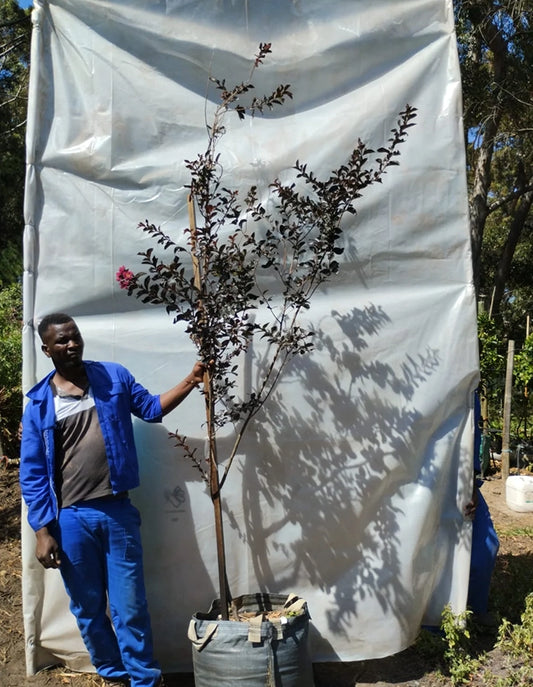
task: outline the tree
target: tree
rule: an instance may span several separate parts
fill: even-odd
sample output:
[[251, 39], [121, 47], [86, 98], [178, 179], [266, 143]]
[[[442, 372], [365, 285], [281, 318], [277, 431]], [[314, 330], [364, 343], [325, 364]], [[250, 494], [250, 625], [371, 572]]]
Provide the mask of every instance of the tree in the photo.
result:
[[[242, 119], [283, 104], [292, 94], [288, 85], [279, 85], [268, 97], [252, 97], [254, 72], [270, 51], [270, 44], [261, 44], [248, 80], [229, 89], [223, 80], [210, 78], [220, 92], [221, 100], [207, 129], [207, 150], [185, 164], [190, 173], [189, 196], [189, 226], [177, 234], [188, 238], [175, 240], [147, 221], [139, 225], [156, 244], [139, 254], [147, 271], [135, 274], [123, 265], [116, 274], [120, 285], [145, 303], [164, 306], [176, 323], [182, 323], [203, 361], [210, 363], [204, 379], [207, 443], [206, 455], [201, 458], [183, 435], [171, 435], [207, 484], [214, 511], [222, 619], [227, 620], [231, 596], [227, 581], [222, 518], [221, 492], [247, 426], [260, 411], [278, 381], [285, 365], [293, 356], [306, 354], [313, 349], [313, 331], [300, 325], [300, 319], [318, 288], [337, 273], [339, 256], [344, 252], [341, 221], [348, 214], [355, 215], [357, 201], [369, 186], [381, 182], [389, 168], [398, 164], [397, 157], [415, 117], [415, 108], [406, 105], [385, 146], [374, 152], [359, 140], [343, 165], [331, 171], [329, 178], [321, 180], [303, 163], [295, 161], [292, 178], [284, 182], [277, 178], [265, 190], [253, 186], [245, 192], [224, 184], [224, 166], [216, 146], [226, 131], [225, 115], [232, 110]], [[266, 348], [257, 366], [256, 380], [246, 392], [241, 390], [242, 356], [255, 346]], [[222, 464], [218, 454], [217, 430], [228, 424], [235, 426], [235, 439]]]
[[[528, 239], [531, 226], [533, 195], [533, 105], [531, 101], [533, 78], [531, 67], [533, 60], [533, 46], [531, 20], [533, 5], [532, 0], [455, 0], [455, 12], [463, 86], [464, 112], [469, 190], [471, 237], [475, 286], [479, 295], [486, 295], [491, 305], [492, 314], [498, 313], [513, 278], [514, 259], [521, 240]], [[533, 284], [529, 275], [526, 282]]]
[[0, 350], [0, 455], [6, 454], [11, 457], [18, 455], [17, 436], [18, 427], [22, 413], [22, 392], [21, 375], [22, 357], [21, 334], [22, 308], [22, 298], [20, 284], [15, 283], [0, 289], [0, 339], [2, 343]]
[[23, 203], [25, 172], [25, 132], [29, 68], [29, 53], [31, 26], [29, 11], [20, 9], [15, 0], [0, 0], [0, 283], [11, 283], [20, 277], [22, 270]]

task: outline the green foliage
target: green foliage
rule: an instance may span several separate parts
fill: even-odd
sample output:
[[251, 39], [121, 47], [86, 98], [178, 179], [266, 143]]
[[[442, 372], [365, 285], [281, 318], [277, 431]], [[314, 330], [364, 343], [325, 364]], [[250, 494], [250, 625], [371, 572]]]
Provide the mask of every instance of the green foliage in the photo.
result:
[[[210, 79], [220, 93], [220, 102], [207, 129], [208, 141], [206, 150], [184, 164], [190, 173], [189, 196], [189, 226], [178, 233], [179, 243], [147, 220], [139, 225], [156, 245], [139, 254], [147, 271], [134, 274], [122, 265], [116, 275], [121, 287], [144, 302], [165, 307], [176, 323], [181, 323], [208, 367], [204, 378], [208, 455], [200, 460], [183, 435], [172, 435], [208, 485], [214, 509], [222, 619], [228, 619], [229, 595], [223, 539], [220, 494], [248, 423], [257, 414], [273, 390], [287, 362], [295, 355], [307, 354], [313, 347], [313, 331], [299, 325], [300, 314], [309, 309], [312, 295], [339, 270], [338, 258], [344, 251], [341, 222], [346, 214], [356, 215], [355, 203], [365, 189], [381, 180], [390, 167], [398, 164], [397, 156], [415, 117], [415, 108], [406, 105], [386, 145], [375, 152], [359, 140], [345, 163], [333, 170], [327, 179], [320, 179], [303, 163], [296, 160], [291, 180], [274, 179], [266, 189], [250, 188], [244, 192], [223, 183], [223, 166], [216, 146], [226, 132], [225, 115], [233, 110], [240, 120], [282, 105], [292, 94], [289, 85], [281, 84], [270, 94], [257, 99], [253, 94], [252, 76], [271, 50], [270, 44], [260, 44], [248, 80], [229, 88], [224, 80]], [[237, 381], [242, 370], [242, 358], [255, 341], [262, 359], [256, 361], [257, 381], [247, 393], [239, 394]], [[217, 429], [232, 422], [237, 431], [220, 476], [217, 440]]]
[[[509, 586], [502, 593], [502, 603], [505, 610], [510, 610], [505, 607], [511, 595], [514, 606], [520, 605], [523, 609], [518, 622], [514, 623], [508, 618], [504, 618], [498, 630], [497, 638], [495, 646], [501, 650], [504, 660], [505, 675], [494, 675], [487, 669], [479, 672], [483, 683], [491, 687], [529, 687], [533, 682], [533, 662], [531, 658], [533, 646], [533, 593], [529, 593], [524, 597], [523, 590], [527, 588], [531, 589], [531, 561], [527, 560], [523, 566], [523, 570], [519, 572], [518, 577], [523, 576], [525, 584], [517, 584], [518, 580], [514, 574]], [[513, 594], [509, 594], [509, 588], [513, 588]], [[529, 578], [527, 584], [525, 578]]]
[[21, 277], [23, 269], [22, 262], [22, 225], [17, 228], [21, 232], [19, 237], [5, 241], [3, 248], [0, 249], [0, 286], [3, 284], [11, 284], [17, 282]]
[[[240, 83], [228, 91], [225, 81], [212, 78], [221, 93], [221, 101], [208, 128], [207, 150], [185, 164], [192, 177], [188, 188], [202, 222], [178, 232], [187, 236], [186, 246], [177, 242], [147, 221], [139, 225], [169, 256], [165, 260], [152, 247], [139, 254], [148, 271], [133, 275], [123, 267], [117, 277], [128, 292], [146, 303], [165, 306], [176, 322], [181, 322], [198, 349], [200, 358], [214, 363], [208, 392], [212, 409], [210, 420], [216, 428], [229, 422], [242, 424], [230, 457], [230, 464], [242, 435], [242, 430], [266, 401], [289, 358], [312, 351], [312, 331], [297, 325], [298, 316], [310, 307], [310, 299], [319, 287], [339, 271], [338, 257], [343, 253], [341, 221], [346, 214], [356, 214], [354, 204], [366, 188], [381, 181], [388, 168], [398, 164], [399, 149], [415, 116], [415, 109], [409, 106], [401, 113], [386, 147], [373, 151], [360, 140], [344, 164], [333, 170], [327, 179], [321, 180], [302, 162], [295, 162], [293, 178], [285, 182], [275, 178], [269, 186], [267, 197], [254, 186], [242, 193], [223, 184], [223, 168], [215, 147], [225, 132], [224, 115], [233, 109], [240, 118], [280, 105], [292, 95], [288, 85], [278, 86], [271, 95], [245, 103], [241, 98], [254, 87], [250, 82]], [[249, 349], [255, 337], [269, 346], [270, 357], [262, 366], [260, 383], [244, 399], [236, 395], [239, 356]], [[210, 474], [209, 464], [204, 466], [194, 458], [185, 442], [175, 436], [207, 482]], [[270, 45], [262, 44], [250, 76], [270, 50]]]
[[4, 453], [10, 457], [16, 457], [19, 453], [16, 439], [18, 427], [22, 413], [22, 382], [21, 378], [22, 358], [21, 338], [22, 304], [21, 289], [19, 284], [14, 284], [0, 289], [0, 339], [2, 343], [0, 350], [0, 438]]
[[441, 628], [444, 634], [444, 641], [445, 645], [443, 656], [447, 672], [450, 676], [453, 685], [467, 684], [471, 676], [479, 666], [479, 660], [470, 656], [470, 643], [471, 635], [470, 628], [471, 612], [467, 611], [458, 615], [454, 615], [449, 605], [443, 609]]
[[507, 341], [514, 340], [517, 366], [515, 377], [517, 384], [512, 406], [514, 415], [512, 433], [526, 433], [528, 408], [524, 392], [524, 378], [529, 375], [526, 354], [522, 356], [521, 349], [526, 336], [526, 316], [533, 312], [533, 273], [530, 268], [533, 255], [532, 213], [533, 191], [533, 108], [531, 104], [533, 47], [531, 20], [533, 13], [533, 0], [454, 0], [454, 6], [463, 92], [465, 136], [467, 144], [467, 170], [474, 279], [479, 298], [490, 312], [493, 322], [487, 318], [479, 320], [481, 377], [490, 407], [489, 415], [492, 426], [500, 424], [502, 410]]
[[[533, 46], [531, 42], [531, 0], [455, 0], [454, 5], [461, 66], [467, 100], [465, 104], [466, 125], [468, 129], [477, 126], [490, 116], [496, 97], [511, 121], [520, 122], [520, 116], [528, 116], [529, 98], [528, 87], [531, 77], [528, 70], [533, 54]], [[495, 80], [494, 61], [497, 57], [494, 53], [498, 48], [505, 51], [506, 62], [505, 66], [508, 89], [504, 91]]]
[[500, 412], [503, 405], [503, 398], [505, 382], [506, 354], [505, 346], [508, 344], [502, 335], [501, 326], [493, 319], [489, 317], [485, 310], [481, 309], [478, 313], [478, 331], [480, 375], [480, 386], [482, 390], [482, 397], [486, 399], [487, 405], [485, 411], [488, 416], [489, 424], [492, 428], [500, 426]]
[[483, 384], [488, 388], [493, 387], [497, 381], [502, 380], [505, 376], [505, 371], [506, 357], [503, 350], [505, 343], [502, 339], [502, 333], [495, 321], [489, 317], [485, 311], [481, 310], [478, 315], [478, 333], [480, 353], [480, 373]]
[[467, 684], [470, 678], [480, 665], [480, 659], [471, 656], [472, 650], [471, 642], [472, 636], [470, 630], [471, 612], [467, 611], [458, 615], [454, 615], [449, 604], [442, 610], [440, 633], [431, 632], [424, 629], [419, 634], [416, 644], [416, 652], [431, 665], [436, 665], [441, 667], [442, 674], [448, 676], [453, 686]]
[[493, 674], [490, 670], [486, 670], [481, 673], [482, 684], [486, 687], [531, 687], [533, 677], [530, 666], [522, 666], [519, 667], [509, 668], [505, 676], [497, 675]]
[[[504, 393], [507, 358], [508, 332], [506, 332], [506, 324], [499, 319], [491, 319], [485, 311], [481, 310], [478, 315], [478, 335], [480, 347], [480, 371], [483, 393], [488, 401], [488, 412], [491, 428], [500, 427]], [[523, 341], [517, 340], [514, 349], [511, 432], [513, 443], [527, 441], [529, 433], [529, 399], [533, 385], [533, 334]]]
[[[533, 587], [531, 554], [524, 555], [500, 554], [494, 572], [491, 589], [491, 602], [494, 618], [503, 617], [499, 629], [490, 632], [479, 625], [469, 611], [455, 616], [449, 606], [444, 609], [442, 615], [440, 633], [421, 630], [414, 648], [418, 657], [424, 660], [427, 673], [441, 674], [437, 684], [468, 685], [485, 685], [489, 687], [530, 687], [533, 683]], [[499, 539], [531, 536], [531, 528], [514, 528], [507, 530], [498, 530]]]
[[[454, 0], [454, 4], [463, 90], [465, 137], [467, 144], [467, 162], [474, 275], [479, 296], [491, 301], [494, 315], [501, 315], [511, 339], [517, 338], [508, 328], [517, 317], [509, 316], [509, 311], [529, 312], [533, 305], [533, 276], [529, 268], [533, 248], [531, 228], [533, 193], [533, 109], [531, 105], [533, 48], [531, 20], [533, 13], [533, 0]], [[525, 286], [528, 292], [526, 310], [522, 309], [526, 293], [521, 296], [522, 305], [517, 303], [517, 294]]]
[[22, 273], [23, 202], [25, 171], [25, 132], [27, 100], [29, 54], [31, 23], [29, 11], [20, 9], [14, 0], [0, 0], [0, 285], [15, 282]]
[[533, 335], [530, 335], [525, 341], [521, 348], [516, 354], [514, 360], [514, 367], [513, 372], [516, 383], [522, 388], [530, 386], [533, 381]]
[[[500, 552], [498, 557], [491, 584], [491, 605], [497, 617], [504, 618], [513, 623], [518, 623], [525, 608], [525, 600], [533, 591], [533, 577], [531, 573], [533, 566], [533, 554], [528, 552], [520, 555], [504, 554]], [[532, 528], [525, 528], [522, 533], [519, 528], [505, 529], [498, 528], [497, 531], [500, 541], [511, 540], [521, 536], [533, 536]]]
[[503, 531], [498, 529], [498, 536], [515, 537], [519, 536], [526, 537], [533, 537], [533, 527], [512, 527], [514, 528], [507, 529]]
[[527, 596], [525, 602], [525, 609], [521, 616], [521, 623], [513, 624], [505, 619], [501, 624], [498, 635], [498, 646], [511, 655], [519, 657], [526, 655], [531, 655], [533, 648], [533, 593]]

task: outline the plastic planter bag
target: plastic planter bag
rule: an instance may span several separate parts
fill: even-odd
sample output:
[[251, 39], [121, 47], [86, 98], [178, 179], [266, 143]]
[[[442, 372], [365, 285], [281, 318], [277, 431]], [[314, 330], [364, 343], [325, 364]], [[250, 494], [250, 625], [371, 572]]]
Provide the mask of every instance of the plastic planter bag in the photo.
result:
[[[238, 683], [250, 687], [313, 687], [312, 665], [308, 648], [309, 616], [305, 601], [293, 595], [272, 595], [259, 593], [241, 596], [239, 600], [240, 613], [249, 616], [249, 621], [217, 620], [220, 610], [219, 600], [215, 601], [208, 613], [196, 613], [190, 623], [189, 634], [193, 647], [194, 678], [196, 687], [232, 687]], [[263, 612], [274, 611], [275, 618], [264, 619]]]

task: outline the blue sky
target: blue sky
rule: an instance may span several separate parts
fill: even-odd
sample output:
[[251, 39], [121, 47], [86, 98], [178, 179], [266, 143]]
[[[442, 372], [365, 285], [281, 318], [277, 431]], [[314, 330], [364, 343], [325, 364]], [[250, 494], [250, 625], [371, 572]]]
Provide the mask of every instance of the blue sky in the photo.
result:
[[32, 5], [33, 4], [33, 0], [18, 0], [19, 7], [26, 8]]

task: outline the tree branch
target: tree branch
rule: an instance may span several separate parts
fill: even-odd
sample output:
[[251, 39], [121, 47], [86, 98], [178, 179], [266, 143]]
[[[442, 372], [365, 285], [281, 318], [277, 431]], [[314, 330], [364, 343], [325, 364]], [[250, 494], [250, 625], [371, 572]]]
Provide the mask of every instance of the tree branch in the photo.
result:
[[511, 201], [520, 198], [529, 192], [533, 191], [533, 183], [510, 193], [506, 197], [502, 198], [488, 206], [488, 215], [496, 211]]

